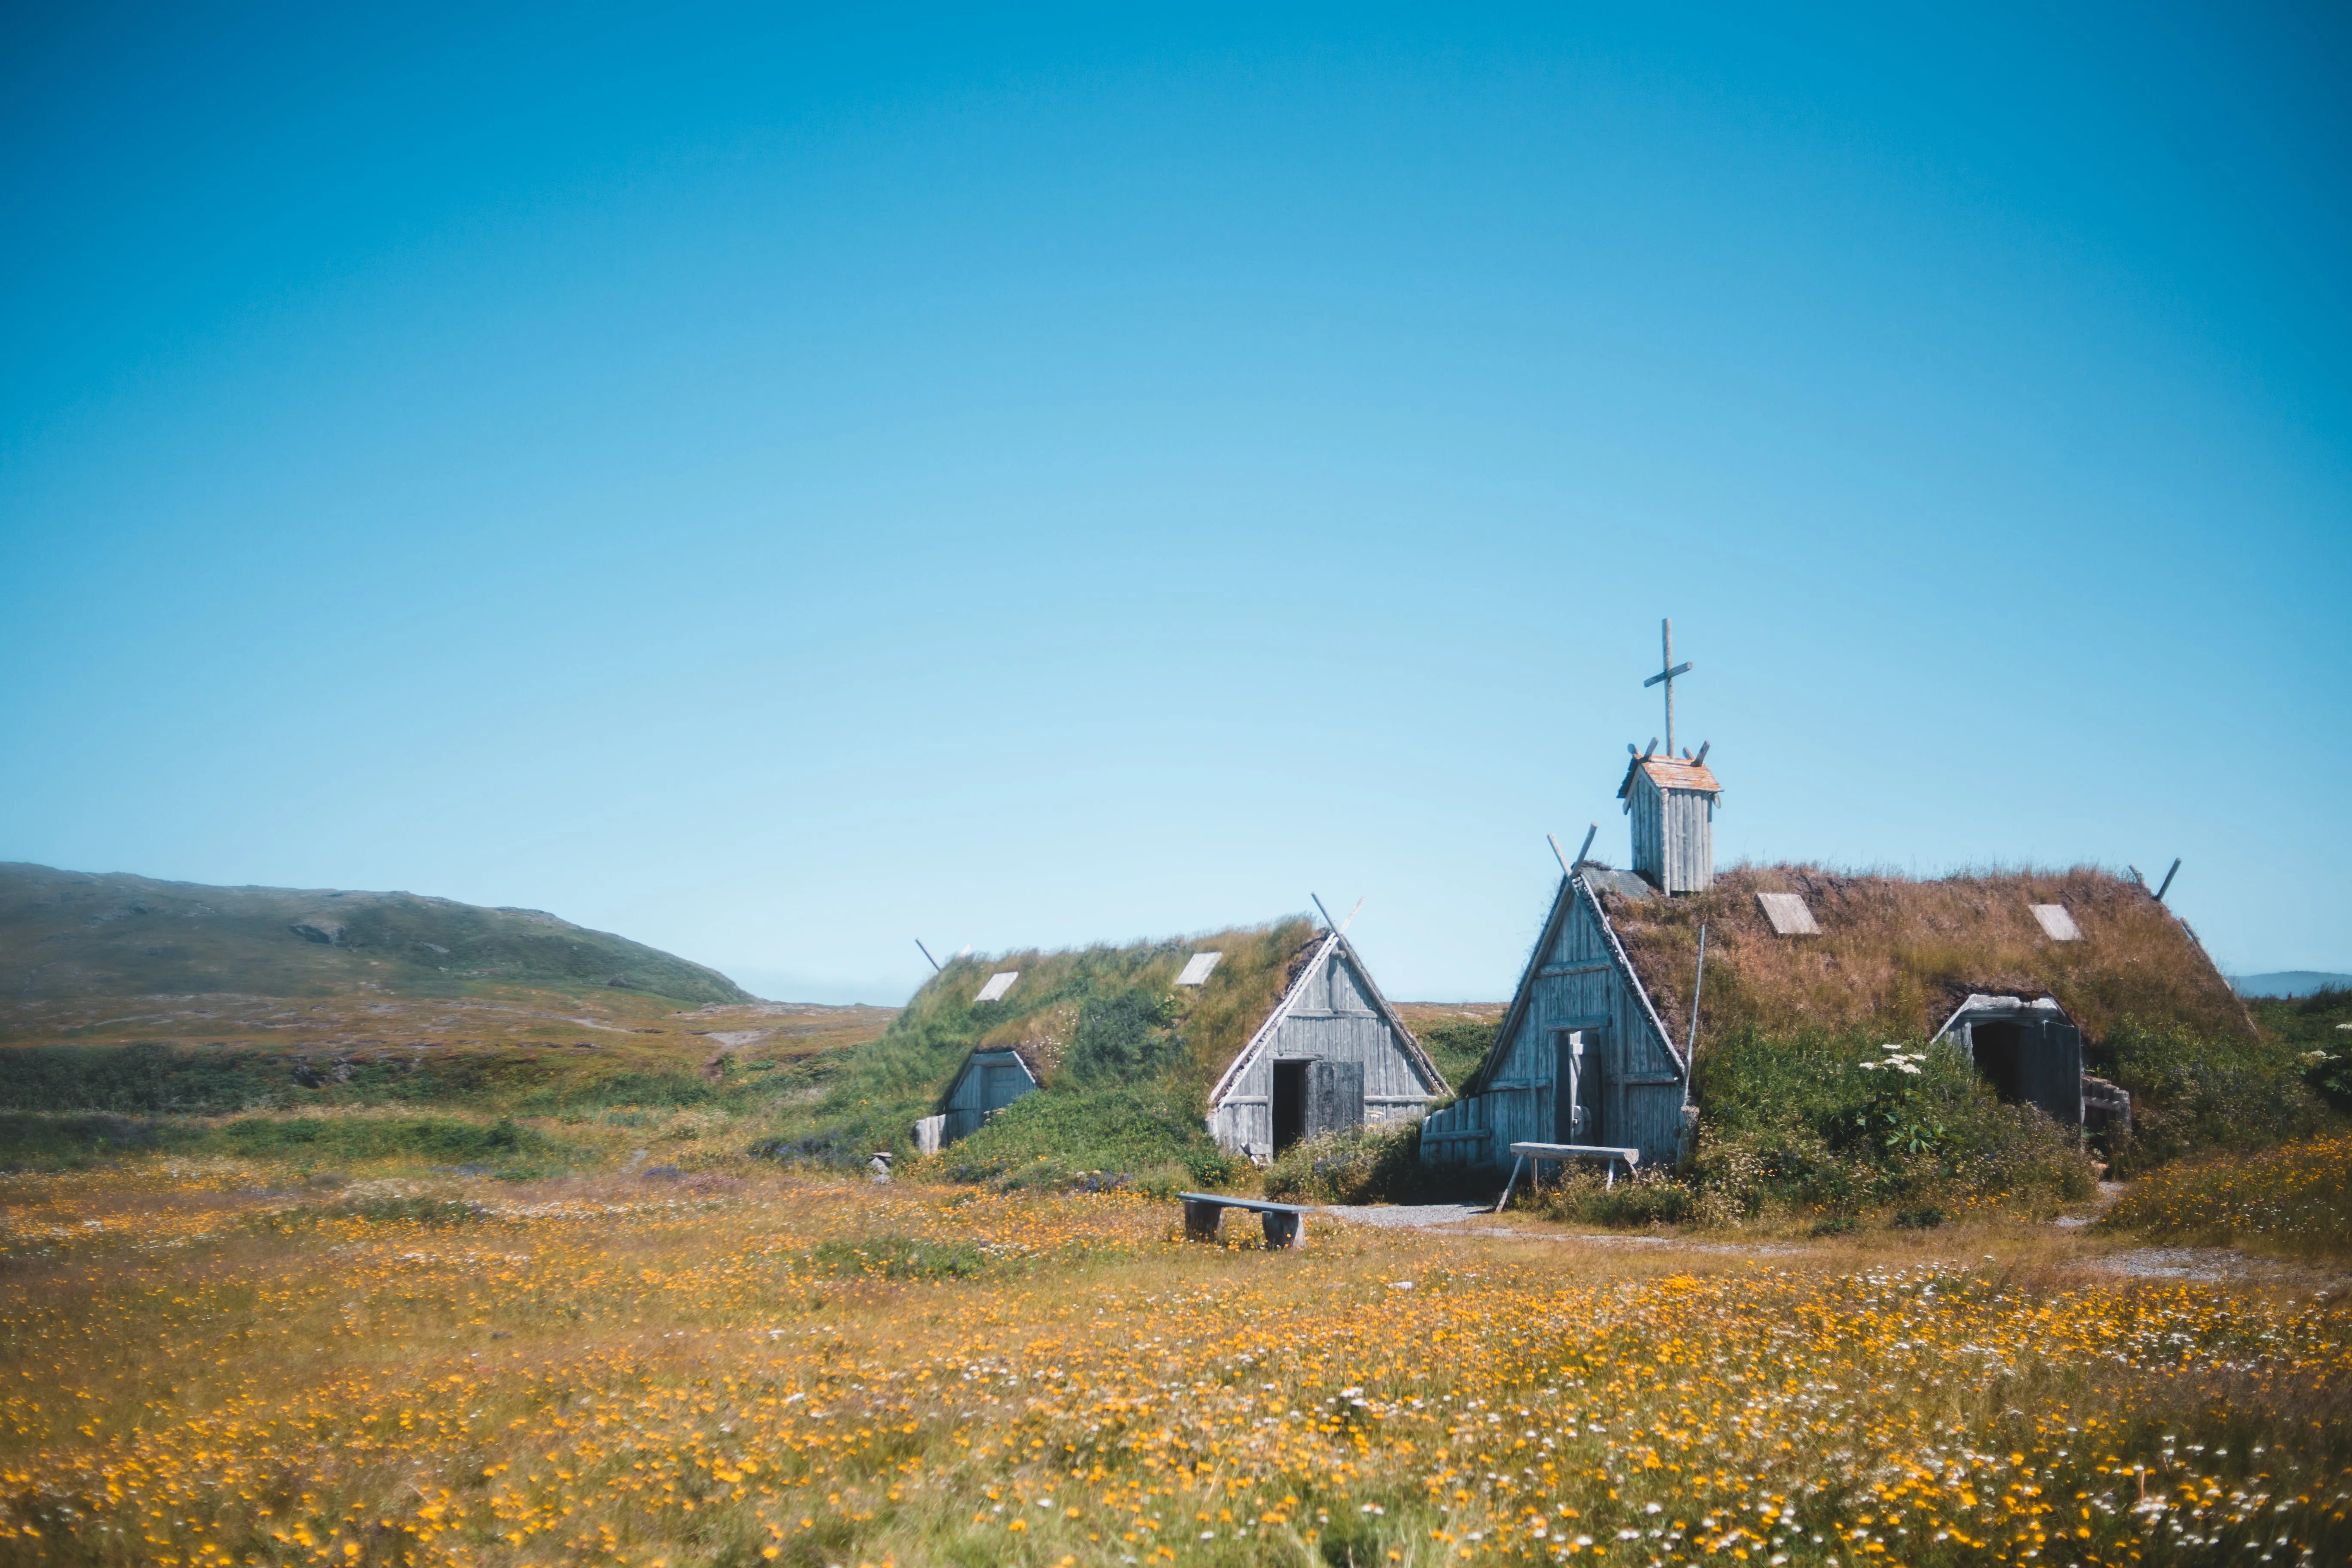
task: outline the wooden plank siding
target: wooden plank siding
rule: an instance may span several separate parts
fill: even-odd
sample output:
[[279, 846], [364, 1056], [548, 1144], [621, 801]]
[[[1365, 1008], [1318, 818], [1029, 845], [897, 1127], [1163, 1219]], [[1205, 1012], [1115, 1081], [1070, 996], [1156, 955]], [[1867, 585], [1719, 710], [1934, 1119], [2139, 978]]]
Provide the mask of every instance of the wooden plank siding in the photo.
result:
[[1364, 1121], [1370, 1125], [1417, 1117], [1430, 1102], [1447, 1093], [1447, 1086], [1402, 1022], [1383, 999], [1353, 949], [1337, 936], [1328, 938], [1213, 1090], [1207, 1127], [1218, 1144], [1230, 1153], [1261, 1156], [1273, 1149], [1274, 1066], [1277, 1060], [1331, 1060], [1356, 1064], [1362, 1068]]
[[1667, 1037], [1598, 902], [1580, 877], [1566, 879], [1489, 1056], [1455, 1105], [1428, 1116], [1423, 1129], [1423, 1159], [1433, 1163], [1506, 1166], [1512, 1142], [1570, 1142], [1559, 1118], [1570, 1089], [1561, 1078], [1559, 1044], [1570, 1030], [1582, 1032], [1585, 1047], [1580, 1099], [1588, 1116], [1571, 1141], [1638, 1148], [1648, 1164], [1673, 1164], [1684, 1152], [1687, 1068]]
[[1715, 797], [1700, 790], [1662, 789], [1643, 773], [1636, 772], [1629, 782], [1627, 809], [1632, 820], [1633, 869], [1668, 894], [1707, 891], [1712, 886], [1711, 822]]
[[1015, 1052], [1008, 1049], [975, 1051], [968, 1058], [940, 1110], [947, 1119], [942, 1131], [942, 1142], [952, 1142], [975, 1132], [992, 1112], [1039, 1088], [1035, 1078]]

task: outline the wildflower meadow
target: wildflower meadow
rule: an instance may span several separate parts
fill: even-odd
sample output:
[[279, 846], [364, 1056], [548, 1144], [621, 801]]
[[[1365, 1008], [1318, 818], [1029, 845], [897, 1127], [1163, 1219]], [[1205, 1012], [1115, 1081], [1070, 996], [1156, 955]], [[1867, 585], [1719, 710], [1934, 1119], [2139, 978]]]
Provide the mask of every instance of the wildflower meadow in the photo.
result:
[[1299, 1253], [1181, 1242], [1172, 1205], [1121, 1192], [1052, 1194], [793, 1174], [583, 1178], [533, 1185], [443, 1176], [306, 1187], [291, 1173], [223, 1157], [5, 1177], [5, 1389], [0, 1389], [0, 1560], [105, 1564], [994, 1564], [1615, 1563], [1631, 1564], [2341, 1563], [2352, 1555], [2347, 1312], [2311, 1282], [2136, 1279], [2097, 1268], [2098, 1237], [1964, 1229], [1802, 1246], [1568, 1238], [1507, 1221], [1420, 1232], [1315, 1218]]

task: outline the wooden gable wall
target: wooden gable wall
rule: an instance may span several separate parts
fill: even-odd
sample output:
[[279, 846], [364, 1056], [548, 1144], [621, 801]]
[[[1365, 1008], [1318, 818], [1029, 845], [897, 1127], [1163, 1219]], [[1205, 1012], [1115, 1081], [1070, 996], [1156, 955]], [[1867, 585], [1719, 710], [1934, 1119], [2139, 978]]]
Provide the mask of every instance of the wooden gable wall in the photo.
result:
[[1414, 1115], [1445, 1090], [1444, 1083], [1426, 1078], [1350, 948], [1333, 941], [1295, 982], [1279, 1024], [1258, 1037], [1225, 1077], [1207, 1119], [1210, 1132], [1223, 1149], [1238, 1155], [1271, 1152], [1273, 1142], [1274, 1062], [1282, 1058], [1350, 1062], [1362, 1068], [1363, 1122], [1377, 1124]]
[[[1577, 879], [1567, 880], [1489, 1056], [1458, 1103], [1428, 1118], [1423, 1131], [1423, 1158], [1433, 1163], [1508, 1166], [1514, 1142], [1569, 1142], [1639, 1148], [1645, 1163], [1672, 1165], [1684, 1148], [1686, 1075], [1618, 952], [1594, 899]], [[1571, 1141], [1559, 1116], [1570, 1094], [1561, 1075], [1560, 1042], [1570, 1030], [1582, 1032], [1585, 1045], [1580, 1100], [1589, 1111], [1585, 1125]]]

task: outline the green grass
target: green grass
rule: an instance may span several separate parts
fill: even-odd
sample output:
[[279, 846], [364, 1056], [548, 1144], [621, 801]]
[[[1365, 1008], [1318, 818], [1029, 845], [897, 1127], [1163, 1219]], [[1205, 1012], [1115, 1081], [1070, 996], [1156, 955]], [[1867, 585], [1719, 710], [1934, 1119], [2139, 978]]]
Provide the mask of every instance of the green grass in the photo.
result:
[[824, 1054], [772, 1062], [723, 1058], [715, 1079], [672, 1051], [571, 1052], [519, 1047], [446, 1051], [426, 1058], [392, 1052], [371, 1060], [230, 1047], [194, 1048], [143, 1042], [122, 1046], [65, 1045], [0, 1047], [0, 1110], [58, 1113], [93, 1111], [138, 1116], [217, 1116], [243, 1111], [446, 1107], [520, 1116], [578, 1117], [617, 1107], [721, 1106], [747, 1116], [824, 1081], [837, 1059]]
[[101, 1113], [55, 1115], [0, 1111], [0, 1169], [72, 1170], [151, 1153], [226, 1154], [278, 1163], [304, 1171], [362, 1164], [461, 1166], [512, 1178], [561, 1172], [571, 1163], [568, 1150], [537, 1128], [508, 1120], [485, 1122], [451, 1118], [366, 1115], [247, 1116], [218, 1122], [178, 1118], [137, 1119]]
[[1416, 1036], [1448, 1083], [1458, 1086], [1466, 1080], [1490, 1051], [1500, 1023], [1464, 1021], [1426, 1025], [1416, 1031]]
[[982, 1247], [963, 1239], [918, 1238], [902, 1235], [883, 1235], [828, 1239], [817, 1244], [802, 1256], [802, 1272], [813, 1275], [898, 1280], [971, 1278], [982, 1272], [990, 1261]]

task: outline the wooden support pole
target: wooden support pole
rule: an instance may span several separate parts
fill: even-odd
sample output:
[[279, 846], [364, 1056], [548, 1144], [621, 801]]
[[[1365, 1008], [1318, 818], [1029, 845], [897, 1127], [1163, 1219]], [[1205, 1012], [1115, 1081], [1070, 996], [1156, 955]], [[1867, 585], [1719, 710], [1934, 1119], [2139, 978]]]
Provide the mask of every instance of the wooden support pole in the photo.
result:
[[1515, 1156], [1514, 1164], [1505, 1189], [1495, 1208], [1492, 1212], [1498, 1215], [1503, 1212], [1509, 1200], [1521, 1167], [1525, 1162], [1525, 1156]]

